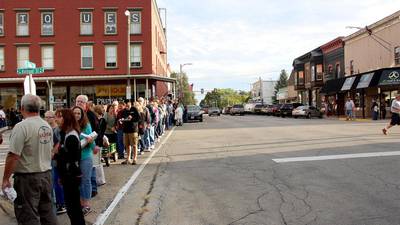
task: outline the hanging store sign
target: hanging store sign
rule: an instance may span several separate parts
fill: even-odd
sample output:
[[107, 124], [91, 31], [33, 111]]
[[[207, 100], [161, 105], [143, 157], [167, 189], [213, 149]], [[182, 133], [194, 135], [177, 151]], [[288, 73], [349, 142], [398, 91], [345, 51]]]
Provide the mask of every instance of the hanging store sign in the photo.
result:
[[374, 74], [375, 73], [367, 73], [369, 74], [365, 74], [361, 76], [360, 80], [357, 85], [357, 89], [366, 88], [368, 87], [371, 81]]
[[381, 75], [381, 77], [379, 81], [379, 85], [399, 85], [400, 83], [400, 69], [394, 69], [396, 70], [391, 69], [389, 70], [384, 70]]
[[96, 88], [96, 97], [110, 97], [108, 96], [117, 97], [121, 97], [125, 96], [126, 92], [126, 86], [122, 85], [97, 85]]
[[341, 89], [341, 91], [345, 91], [350, 90], [354, 82], [356, 77], [354, 76], [352, 77], [350, 77], [346, 78], [346, 79]]

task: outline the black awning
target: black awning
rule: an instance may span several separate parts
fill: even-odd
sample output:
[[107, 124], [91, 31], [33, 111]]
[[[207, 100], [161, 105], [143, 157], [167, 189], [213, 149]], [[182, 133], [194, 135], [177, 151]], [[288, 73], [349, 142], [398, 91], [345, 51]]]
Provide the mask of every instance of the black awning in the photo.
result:
[[360, 79], [361, 75], [356, 75], [352, 76], [344, 77], [345, 80], [340, 90], [340, 91], [344, 92], [356, 89], [357, 86]]
[[345, 78], [337, 78], [339, 79], [334, 79], [326, 81], [320, 90], [320, 93], [323, 94], [328, 95], [335, 94], [341, 91], [341, 89], [345, 80]]
[[378, 85], [380, 86], [393, 85], [399, 85], [400, 83], [400, 68], [391, 68], [389, 69], [384, 69], [381, 74]]

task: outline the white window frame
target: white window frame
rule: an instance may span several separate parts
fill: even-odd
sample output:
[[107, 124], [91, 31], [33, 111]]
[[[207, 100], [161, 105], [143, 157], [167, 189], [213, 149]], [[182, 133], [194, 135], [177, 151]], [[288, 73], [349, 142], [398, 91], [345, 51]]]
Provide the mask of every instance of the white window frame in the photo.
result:
[[[93, 66], [94, 62], [93, 57], [93, 45], [82, 45], [81, 48], [81, 69], [91, 69], [95, 68]], [[86, 48], [90, 49], [90, 53], [89, 55], [91, 56], [86, 56], [87, 58], [91, 58], [91, 67], [85, 67], [83, 64], [83, 60], [85, 56], [84, 55], [84, 49]]]
[[0, 47], [0, 71], [5, 71], [5, 55], [4, 51], [6, 50], [4, 50], [5, 48], [1, 46]]
[[[131, 44], [130, 47], [130, 68], [138, 68], [142, 67], [142, 44]], [[138, 63], [137, 65], [133, 65], [136, 63]]]
[[[45, 69], [54, 69], [54, 46], [50, 45], [45, 45], [41, 47], [42, 65]], [[51, 49], [51, 55], [49, 56], [45, 54], [45, 51]]]
[[4, 36], [5, 35], [4, 26], [4, 19], [5, 19], [4, 17], [4, 13], [2, 12], [0, 12], [0, 36]]
[[[117, 28], [117, 12], [113, 11], [105, 11], [104, 14], [104, 34], [107, 35], [116, 35], [118, 33]], [[107, 15], [109, 14], [114, 14], [115, 16], [115, 24], [109, 23], [108, 22], [108, 17]], [[115, 27], [115, 32], [109, 32], [108, 33], [107, 28], [110, 25], [114, 25]]]
[[[27, 46], [20, 46], [18, 47], [17, 48], [17, 68], [24, 68], [25, 66], [25, 61], [29, 61], [29, 47]], [[24, 50], [26, 50], [26, 56], [22, 57], [24, 55], [20, 55], [23, 54], [20, 52]]]
[[[16, 35], [19, 36], [29, 36], [29, 13], [27, 12], [17, 12], [16, 15]], [[26, 20], [26, 25], [22, 25], [18, 24], [18, 19], [21, 14], [25, 14], [27, 15]], [[20, 28], [19, 30], [20, 26], [25, 27], [26, 27], [26, 33], [21, 33]]]
[[[42, 13], [41, 11], [41, 35], [44, 36], [50, 36], [54, 35], [54, 13], [52, 12], [47, 11], [43, 11]], [[44, 31], [44, 24], [45, 26], [44, 21], [45, 23], [44, 18], [44, 14], [51, 14], [51, 33], [49, 33], [45, 34]]]
[[[89, 11], [81, 11], [80, 14], [80, 35], [93, 35], [93, 12]], [[89, 22], [91, 23], [85, 23], [83, 22], [84, 16], [84, 14], [90, 14], [91, 21]], [[87, 29], [88, 29], [88, 31], [84, 30]]]
[[[118, 53], [117, 55], [118, 50], [117, 45], [112, 44], [114, 45], [109, 44], [111, 45], [105, 45], [105, 68], [117, 68], [118, 64], [117, 61], [119, 60], [117, 59]], [[114, 54], [114, 56], [110, 55], [108, 55], [108, 53], [107, 49], [110, 49], [113, 48], [115, 49]], [[115, 63], [115, 65], [113, 66], [108, 65], [108, 63]]]
[[142, 27], [142, 15], [141, 11], [130, 11], [130, 20], [131, 18], [130, 25], [130, 34], [141, 34], [142, 32], [141, 25]]

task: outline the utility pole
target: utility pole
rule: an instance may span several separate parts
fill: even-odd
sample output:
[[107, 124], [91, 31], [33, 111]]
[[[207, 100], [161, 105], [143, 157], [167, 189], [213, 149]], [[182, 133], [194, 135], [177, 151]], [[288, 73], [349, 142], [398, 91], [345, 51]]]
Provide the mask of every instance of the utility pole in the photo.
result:
[[180, 64], [180, 70], [179, 74], [180, 78], [179, 77], [180, 83], [180, 97], [179, 95], [181, 102], [182, 102], [184, 98], [183, 85], [183, 67], [187, 65], [192, 65], [192, 63], [183, 63], [185, 64]]

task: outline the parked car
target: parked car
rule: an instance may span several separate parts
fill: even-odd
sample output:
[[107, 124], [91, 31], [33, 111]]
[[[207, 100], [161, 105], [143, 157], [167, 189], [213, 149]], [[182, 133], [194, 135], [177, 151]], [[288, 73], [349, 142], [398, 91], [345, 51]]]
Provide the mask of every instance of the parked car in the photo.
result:
[[254, 113], [257, 114], [262, 114], [262, 108], [265, 106], [262, 104], [256, 104], [254, 107]]
[[230, 114], [233, 115], [239, 114], [240, 115], [244, 115], [244, 109], [243, 105], [239, 104], [235, 104], [237, 105], [233, 105], [231, 111], [230, 109]]
[[276, 116], [280, 116], [280, 107], [283, 105], [281, 104], [277, 104], [273, 105], [273, 106], [271, 110], [271, 114], [270, 115]]
[[301, 106], [304, 104], [300, 103], [285, 103], [287, 104], [283, 104], [280, 109], [280, 116], [283, 117], [288, 116], [292, 116], [292, 113], [293, 109], [298, 108], [296, 107]]
[[230, 111], [232, 107], [230, 106], [226, 106], [228, 107], [224, 107], [222, 111], [222, 114], [230, 114]]
[[194, 105], [188, 105], [187, 108], [187, 120], [197, 120], [201, 122], [203, 121], [203, 114], [205, 112], [201, 110], [200, 106]]
[[317, 108], [313, 106], [300, 106], [294, 109], [293, 108], [292, 114], [294, 118], [301, 117], [311, 118], [314, 117], [322, 118], [323, 117], [323, 113]]
[[220, 116], [220, 109], [217, 107], [212, 107], [208, 109], [208, 115], [211, 116], [215, 115]]
[[272, 114], [273, 105], [266, 105], [262, 110], [263, 114], [269, 115], [268, 116]]
[[244, 113], [248, 113], [249, 114], [254, 113], [254, 108], [256, 104], [254, 103], [245, 103], [243, 107], [244, 107]]
[[200, 109], [205, 113], [203, 114], [208, 114], [209, 108], [208, 106], [205, 106]]

